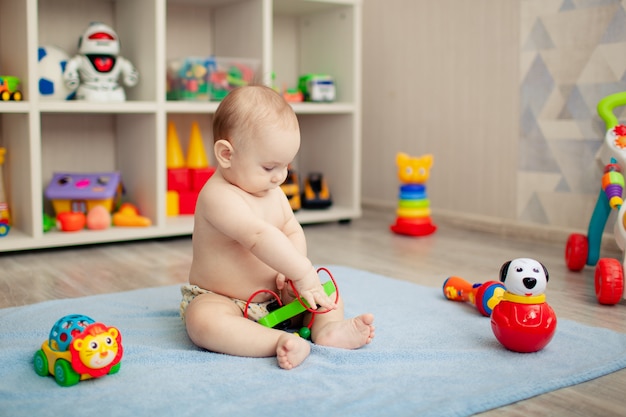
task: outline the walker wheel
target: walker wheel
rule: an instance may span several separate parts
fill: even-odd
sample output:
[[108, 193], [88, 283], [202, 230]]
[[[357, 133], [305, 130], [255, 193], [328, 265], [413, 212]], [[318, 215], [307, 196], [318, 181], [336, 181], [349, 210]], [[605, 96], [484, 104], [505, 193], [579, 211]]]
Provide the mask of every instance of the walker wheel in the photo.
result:
[[567, 241], [565, 253], [565, 260], [568, 269], [572, 271], [581, 271], [586, 264], [588, 253], [588, 240], [586, 236], [582, 234], [575, 233], [570, 235]]
[[600, 304], [609, 305], [617, 304], [623, 298], [624, 284], [622, 265], [616, 259], [608, 258], [602, 258], [599, 261], [595, 271], [595, 290], [597, 299]]

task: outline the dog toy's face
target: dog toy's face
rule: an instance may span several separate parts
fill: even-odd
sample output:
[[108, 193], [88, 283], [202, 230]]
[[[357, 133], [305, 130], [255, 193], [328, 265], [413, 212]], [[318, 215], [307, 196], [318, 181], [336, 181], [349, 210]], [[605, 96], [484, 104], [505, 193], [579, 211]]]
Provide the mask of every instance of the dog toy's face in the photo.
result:
[[536, 296], [544, 293], [547, 285], [548, 277], [548, 273], [544, 266], [539, 262], [533, 259], [525, 258], [519, 258], [508, 262], [503, 265], [500, 274], [500, 279], [504, 284], [507, 290], [511, 293], [522, 296]]

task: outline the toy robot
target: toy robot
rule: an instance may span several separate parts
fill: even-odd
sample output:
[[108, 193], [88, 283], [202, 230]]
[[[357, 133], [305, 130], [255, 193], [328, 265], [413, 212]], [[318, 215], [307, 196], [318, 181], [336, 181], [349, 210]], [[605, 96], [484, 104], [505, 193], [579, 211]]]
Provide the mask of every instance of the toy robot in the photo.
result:
[[97, 102], [121, 102], [126, 100], [124, 88], [117, 82], [121, 76], [124, 85], [131, 87], [137, 85], [139, 74], [130, 61], [118, 55], [120, 48], [120, 43], [116, 32], [108, 26], [99, 22], [92, 22], [80, 38], [78, 54], [68, 61], [63, 75], [66, 86], [73, 91], [76, 90], [76, 99]]
[[500, 271], [500, 281], [504, 283], [506, 290], [501, 300], [493, 309], [491, 317], [491, 327], [496, 338], [503, 346], [512, 351], [524, 353], [536, 352], [544, 348], [551, 340], [555, 332], [557, 323], [556, 315], [552, 309], [545, 301], [545, 291], [548, 280], [548, 272], [542, 264], [534, 259], [524, 258], [518, 258], [503, 264]]

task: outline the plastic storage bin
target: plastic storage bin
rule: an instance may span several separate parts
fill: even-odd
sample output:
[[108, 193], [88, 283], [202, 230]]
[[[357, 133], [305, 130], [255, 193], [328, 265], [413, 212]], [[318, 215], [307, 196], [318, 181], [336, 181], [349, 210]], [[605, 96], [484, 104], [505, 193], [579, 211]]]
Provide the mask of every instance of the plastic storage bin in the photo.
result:
[[167, 100], [217, 101], [221, 100], [234, 88], [256, 82], [256, 75], [260, 64], [259, 60], [244, 58], [212, 57], [190, 57], [168, 61], [167, 80]]
[[210, 99], [209, 84], [208, 82], [210, 74], [216, 71], [216, 62], [214, 57], [189, 57], [181, 59], [177, 59], [169, 61], [167, 67], [167, 100], [176, 100], [207, 101]]

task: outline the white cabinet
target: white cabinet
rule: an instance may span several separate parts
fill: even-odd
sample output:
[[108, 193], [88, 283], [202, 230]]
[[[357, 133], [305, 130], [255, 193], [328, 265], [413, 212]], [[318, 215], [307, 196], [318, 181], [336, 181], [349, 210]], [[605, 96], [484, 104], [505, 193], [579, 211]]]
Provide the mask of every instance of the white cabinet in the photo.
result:
[[[193, 226], [193, 215], [167, 217], [166, 212], [166, 139], [168, 122], [175, 122], [182, 147], [186, 149], [191, 123], [197, 120], [210, 161], [212, 157], [211, 121], [217, 102], [166, 101], [166, 61], [173, 58], [209, 55], [258, 59], [261, 81], [270, 85], [295, 87], [299, 75], [306, 73], [332, 74], [336, 83], [337, 97], [334, 103], [293, 103], [301, 124], [302, 144], [295, 165], [301, 179], [312, 171], [322, 172], [329, 182], [334, 204], [327, 210], [299, 210], [296, 217], [303, 223], [347, 220], [360, 216], [361, 100], [361, 0], [0, 0], [0, 74], [21, 77], [24, 100], [20, 102], [0, 102], [0, 145], [8, 149], [4, 172], [12, 220], [11, 232], [0, 240], [0, 251], [6, 251], [129, 240], [190, 234]], [[126, 90], [127, 102], [114, 104], [67, 101], [44, 101], [39, 98], [37, 49], [41, 45], [56, 45], [74, 56], [80, 35], [91, 21], [101, 21], [113, 27], [121, 38], [121, 55], [130, 60], [140, 72], [140, 84]], [[113, 228], [103, 231], [62, 232], [55, 230], [43, 233], [42, 212], [53, 212], [43, 193], [55, 171], [93, 172], [114, 170], [121, 172], [126, 198], [153, 222], [148, 228]]]

